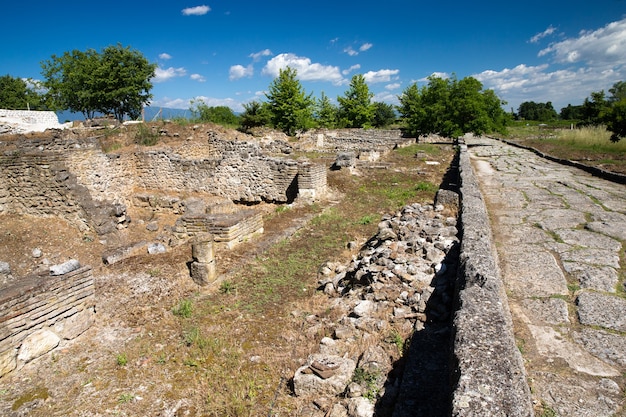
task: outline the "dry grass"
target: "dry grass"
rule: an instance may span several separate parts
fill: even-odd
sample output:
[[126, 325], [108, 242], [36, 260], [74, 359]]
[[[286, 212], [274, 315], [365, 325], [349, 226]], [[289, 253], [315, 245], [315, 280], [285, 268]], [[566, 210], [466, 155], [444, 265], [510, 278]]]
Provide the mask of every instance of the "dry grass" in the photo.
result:
[[574, 129], [549, 129], [534, 125], [536, 126], [516, 126], [509, 129], [509, 138], [515, 141], [542, 151], [556, 157], [577, 161], [611, 171], [626, 174], [626, 139], [615, 143], [610, 141], [611, 134], [603, 126], [597, 127], [586, 127]]

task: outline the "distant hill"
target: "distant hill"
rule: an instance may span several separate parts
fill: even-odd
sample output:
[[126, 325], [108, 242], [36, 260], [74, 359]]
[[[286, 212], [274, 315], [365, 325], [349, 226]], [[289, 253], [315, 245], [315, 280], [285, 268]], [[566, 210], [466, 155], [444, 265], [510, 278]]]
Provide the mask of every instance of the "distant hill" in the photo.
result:
[[[144, 116], [146, 121], [165, 119], [184, 118], [191, 118], [191, 112], [187, 109], [162, 108], [160, 107], [146, 107], [144, 110]], [[69, 111], [57, 111], [56, 113], [60, 123], [63, 123], [67, 121], [81, 121], [86, 119], [82, 114]]]

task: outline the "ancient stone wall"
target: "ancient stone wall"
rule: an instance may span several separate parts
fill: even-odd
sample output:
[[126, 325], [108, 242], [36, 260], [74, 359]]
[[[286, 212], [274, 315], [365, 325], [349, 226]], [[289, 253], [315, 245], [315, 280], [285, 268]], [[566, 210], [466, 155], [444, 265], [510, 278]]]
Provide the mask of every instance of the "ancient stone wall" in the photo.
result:
[[454, 320], [454, 355], [457, 366], [455, 377], [456, 385], [452, 400], [452, 416], [533, 416], [533, 411], [523, 361], [514, 339], [512, 320], [492, 241], [489, 219], [482, 195], [473, 174], [466, 146], [462, 144], [460, 153], [459, 166], [461, 181], [461, 242], [460, 265], [457, 287], [458, 295], [458, 305]]
[[[307, 196], [312, 193], [321, 194], [325, 189], [325, 168], [264, 154], [260, 146], [254, 142], [224, 140], [210, 134], [206, 143], [201, 146], [162, 147], [157, 149], [141, 147], [132, 152], [102, 152], [98, 138], [78, 138], [69, 133], [54, 132], [42, 138], [23, 137], [16, 140], [0, 141], [0, 165], [7, 174], [0, 177], [0, 213], [21, 213], [42, 216], [57, 216], [68, 220], [84, 230], [93, 226], [100, 234], [114, 230], [120, 217], [118, 207], [122, 207], [122, 213], [133, 204], [133, 196], [138, 189], [178, 193], [202, 193], [248, 204], [262, 201], [284, 203], [294, 201], [300, 187]], [[303, 188], [298, 183], [300, 178], [303, 182]]]
[[322, 129], [308, 131], [299, 136], [299, 146], [304, 149], [316, 149], [320, 150], [324, 149], [332, 151], [356, 151], [370, 154], [373, 150], [383, 154], [390, 151], [396, 147], [402, 147], [407, 146], [416, 142], [416, 138], [403, 137], [401, 130], [397, 129], [390, 130], [374, 129], [337, 129], [335, 130]]
[[307, 162], [303, 162], [299, 164], [298, 175], [298, 196], [307, 199], [315, 199], [325, 194], [327, 182], [327, 172], [324, 166]]
[[67, 273], [58, 275], [34, 275], [19, 280], [0, 293], [0, 377], [7, 373], [20, 368], [26, 363], [57, 347], [61, 341], [75, 338], [89, 328], [93, 321], [95, 312], [94, 280], [91, 267], [84, 266]]
[[61, 152], [47, 152], [37, 147], [25, 151], [21, 149], [0, 153], [0, 164], [3, 174], [0, 178], [0, 213], [11, 212], [41, 216], [53, 216], [66, 219], [76, 225], [82, 230], [88, 230], [91, 225], [102, 233], [115, 227], [114, 216], [110, 216], [112, 208], [112, 203], [95, 201], [87, 187], [79, 183], [78, 179], [68, 163], [68, 158]]

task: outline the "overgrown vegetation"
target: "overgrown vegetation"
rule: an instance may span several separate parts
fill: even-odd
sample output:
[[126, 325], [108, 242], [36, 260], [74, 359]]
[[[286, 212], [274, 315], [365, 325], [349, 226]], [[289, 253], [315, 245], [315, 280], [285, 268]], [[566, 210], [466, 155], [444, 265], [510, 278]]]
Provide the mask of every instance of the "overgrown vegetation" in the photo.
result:
[[587, 165], [593, 165], [611, 171], [626, 174], [626, 141], [611, 142], [611, 134], [603, 125], [597, 126], [587, 126], [579, 128], [571, 128], [571, 123], [564, 121], [565, 126], [554, 128], [550, 128], [537, 123], [515, 122], [508, 130], [507, 138], [536, 149], [553, 156], [581, 162]]

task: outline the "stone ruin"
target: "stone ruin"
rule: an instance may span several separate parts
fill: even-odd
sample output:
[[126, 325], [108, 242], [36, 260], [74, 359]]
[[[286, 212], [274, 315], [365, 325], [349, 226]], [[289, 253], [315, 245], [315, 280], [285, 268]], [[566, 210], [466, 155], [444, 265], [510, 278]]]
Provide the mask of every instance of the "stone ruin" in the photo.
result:
[[363, 129], [339, 129], [335, 130], [323, 129], [318, 129], [305, 132], [299, 135], [298, 148], [305, 150], [325, 151], [334, 153], [349, 154], [353, 155], [354, 159], [365, 163], [370, 162], [375, 162], [395, 148], [408, 146], [417, 142], [416, 138], [404, 137], [400, 130]]
[[90, 327], [94, 319], [95, 311], [94, 279], [91, 266], [81, 266], [77, 260], [70, 260], [63, 264], [50, 266], [50, 270], [14, 281], [0, 291], [0, 377], [14, 370], [19, 369], [25, 364], [59, 346], [63, 341], [76, 338]]

